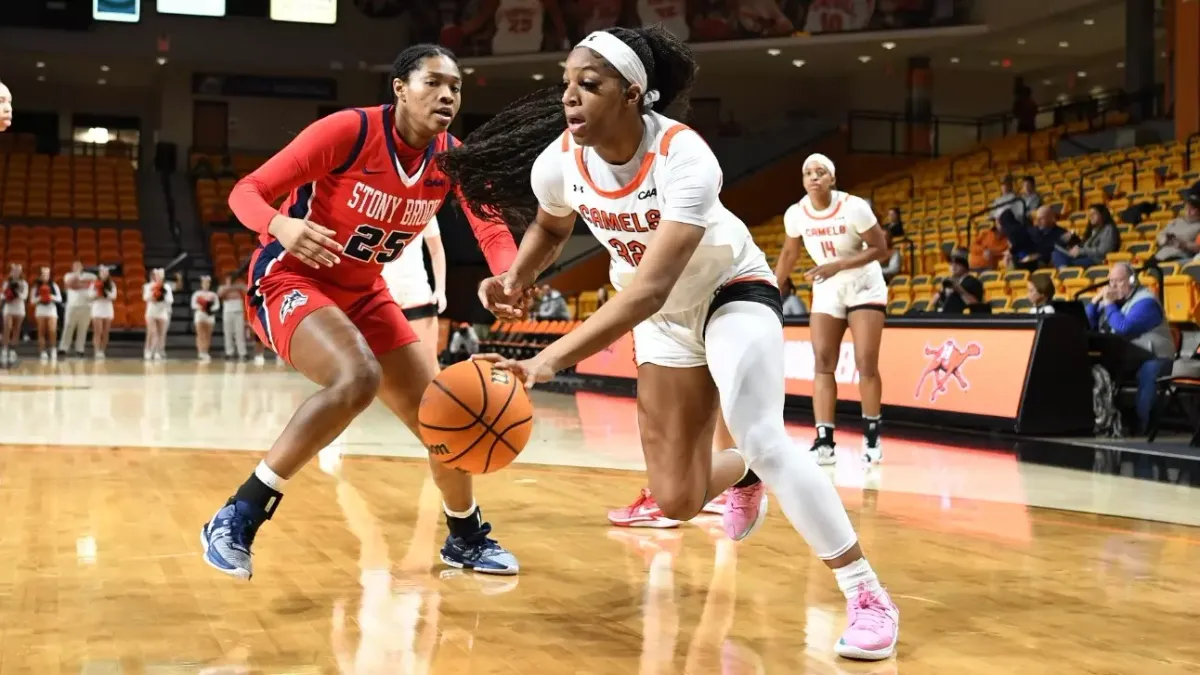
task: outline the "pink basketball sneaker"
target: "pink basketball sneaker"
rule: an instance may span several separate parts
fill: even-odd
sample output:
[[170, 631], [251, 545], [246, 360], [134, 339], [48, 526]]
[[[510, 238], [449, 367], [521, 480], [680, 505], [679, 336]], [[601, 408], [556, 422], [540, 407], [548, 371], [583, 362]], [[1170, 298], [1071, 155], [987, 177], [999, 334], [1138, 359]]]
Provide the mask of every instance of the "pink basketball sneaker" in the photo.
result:
[[630, 505], [626, 507], [609, 511], [607, 515], [611, 525], [619, 527], [634, 527], [663, 529], [677, 527], [681, 522], [665, 517], [653, 496], [647, 488], [643, 488], [638, 498]]
[[898, 639], [899, 621], [899, 611], [885, 591], [881, 591], [877, 594], [868, 592], [864, 586], [859, 588], [856, 598], [848, 603], [848, 627], [835, 647], [836, 654], [845, 658], [860, 660], [875, 661], [887, 659], [894, 654]]
[[727, 492], [727, 502], [722, 524], [725, 532], [733, 541], [739, 541], [748, 536], [759, 527], [765, 518], [767, 511], [767, 498], [764, 485], [761, 481], [753, 485], [743, 488], [730, 488]]

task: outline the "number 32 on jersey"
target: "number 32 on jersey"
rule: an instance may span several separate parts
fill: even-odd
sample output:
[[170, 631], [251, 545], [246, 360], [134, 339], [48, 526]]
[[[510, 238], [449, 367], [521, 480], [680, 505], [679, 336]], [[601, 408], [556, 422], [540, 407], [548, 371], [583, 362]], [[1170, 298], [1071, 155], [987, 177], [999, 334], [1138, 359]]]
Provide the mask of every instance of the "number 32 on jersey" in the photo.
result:
[[628, 264], [635, 267], [639, 266], [647, 246], [636, 240], [632, 240], [626, 243], [617, 238], [612, 238], [608, 243], [622, 260]]
[[387, 264], [397, 259], [405, 246], [417, 233], [394, 230], [389, 232], [377, 227], [365, 223], [356, 228], [355, 232], [348, 240], [344, 248], [344, 255], [365, 263]]

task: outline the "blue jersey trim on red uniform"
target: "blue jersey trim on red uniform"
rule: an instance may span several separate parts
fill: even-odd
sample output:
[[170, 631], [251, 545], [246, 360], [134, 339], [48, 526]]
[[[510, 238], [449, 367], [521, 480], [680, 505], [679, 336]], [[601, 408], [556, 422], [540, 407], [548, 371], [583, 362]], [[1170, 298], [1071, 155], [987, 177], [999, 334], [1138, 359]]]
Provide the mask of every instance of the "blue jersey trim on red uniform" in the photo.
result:
[[[420, 176], [407, 177], [402, 174], [396, 148], [392, 124], [394, 105], [384, 105], [382, 109], [383, 134], [385, 138], [387, 150], [392, 161], [393, 169], [406, 185], [409, 178], [415, 179]], [[438, 149], [438, 137], [435, 137], [426, 148], [425, 155], [420, 166], [423, 170], [428, 167]]]
[[357, 160], [366, 142], [368, 134], [368, 119], [365, 111], [361, 109], [355, 109], [360, 118], [360, 130], [355, 144], [350, 155], [344, 163], [330, 172], [335, 175], [342, 174], [349, 170]]
[[250, 286], [248, 294], [251, 305], [255, 307], [259, 320], [271, 343], [270, 347], [274, 350], [273, 337], [271, 333], [266, 300], [259, 290], [259, 284], [266, 275], [270, 264], [280, 258], [285, 252], [283, 245], [276, 239], [267, 244], [259, 246], [258, 254], [254, 261], [250, 279]]
[[294, 202], [288, 209], [287, 215], [292, 218], [303, 220], [307, 218], [311, 212], [310, 203], [313, 197], [315, 190], [315, 183], [308, 183], [297, 188]]

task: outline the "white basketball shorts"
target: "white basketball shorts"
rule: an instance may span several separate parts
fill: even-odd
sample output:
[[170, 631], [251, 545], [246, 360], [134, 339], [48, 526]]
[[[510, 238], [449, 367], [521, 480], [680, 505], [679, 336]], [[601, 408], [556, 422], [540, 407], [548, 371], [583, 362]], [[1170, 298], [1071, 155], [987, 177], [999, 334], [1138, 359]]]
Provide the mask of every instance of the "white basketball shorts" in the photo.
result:
[[812, 306], [809, 311], [814, 314], [819, 313], [842, 319], [846, 318], [848, 311], [860, 308], [872, 308], [885, 309], [888, 301], [888, 288], [881, 272], [877, 270], [868, 270], [852, 275], [839, 274], [832, 278], [814, 285], [812, 291]]

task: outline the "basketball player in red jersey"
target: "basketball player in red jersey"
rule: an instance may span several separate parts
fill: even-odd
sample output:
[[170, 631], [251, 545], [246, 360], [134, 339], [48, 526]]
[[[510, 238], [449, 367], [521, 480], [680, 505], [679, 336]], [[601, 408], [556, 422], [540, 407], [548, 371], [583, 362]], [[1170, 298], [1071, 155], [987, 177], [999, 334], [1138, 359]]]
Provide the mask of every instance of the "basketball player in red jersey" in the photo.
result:
[[[202, 530], [206, 562], [220, 571], [246, 580], [251, 577], [251, 546], [258, 529], [277, 509], [285, 483], [344, 430], [377, 396], [416, 434], [418, 401], [437, 372], [380, 276], [383, 265], [397, 258], [407, 242], [422, 231], [453, 187], [433, 158], [458, 143], [447, 131], [460, 106], [461, 74], [453, 53], [437, 45], [419, 44], [399, 54], [392, 69], [393, 105], [341, 111], [309, 125], [292, 143], [235, 186], [228, 203], [239, 220], [260, 235], [260, 244], [250, 262], [247, 310], [255, 333], [285, 361], [323, 388], [302, 404], [256, 470]], [[446, 565], [494, 574], [516, 574], [517, 559], [492, 539], [473, 498], [471, 477], [431, 461], [434, 480], [441, 492], [450, 532], [440, 555]], [[467, 215], [493, 274], [508, 270], [517, 248], [507, 227]], [[291, 192], [278, 212], [270, 205], [277, 196]]]

